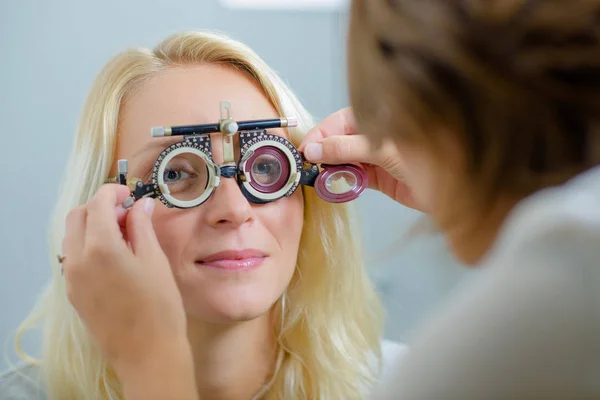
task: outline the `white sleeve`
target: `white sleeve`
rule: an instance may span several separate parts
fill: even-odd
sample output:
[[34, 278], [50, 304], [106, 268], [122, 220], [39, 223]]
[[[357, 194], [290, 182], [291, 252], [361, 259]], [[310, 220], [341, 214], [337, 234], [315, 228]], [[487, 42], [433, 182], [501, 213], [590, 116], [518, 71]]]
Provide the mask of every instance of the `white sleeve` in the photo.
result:
[[496, 255], [494, 262], [486, 266], [479, 276], [442, 308], [414, 337], [408, 353], [388, 385], [374, 399], [415, 400], [442, 400], [501, 399], [522, 400], [547, 399], [600, 399], [600, 231], [596, 224], [585, 224], [577, 219], [548, 225], [541, 233], [522, 242], [515, 251]]

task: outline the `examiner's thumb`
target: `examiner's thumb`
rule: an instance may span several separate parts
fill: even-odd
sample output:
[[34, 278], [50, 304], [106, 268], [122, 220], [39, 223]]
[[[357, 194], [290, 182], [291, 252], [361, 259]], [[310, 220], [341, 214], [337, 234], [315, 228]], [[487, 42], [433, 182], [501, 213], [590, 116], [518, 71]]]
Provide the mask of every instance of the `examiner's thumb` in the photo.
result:
[[159, 246], [158, 240], [153, 227], [151, 218], [155, 207], [155, 201], [151, 198], [145, 198], [133, 204], [128, 213], [126, 226], [127, 238], [130, 243], [132, 249], [135, 254], [153, 254]]
[[323, 147], [321, 143], [316, 143], [312, 142], [314, 143], [308, 143], [305, 148], [304, 151], [304, 155], [307, 160], [312, 162], [317, 163], [321, 162], [323, 157]]
[[307, 144], [304, 150], [304, 155], [307, 160], [314, 163], [336, 164], [364, 162], [371, 162], [372, 155], [370, 153], [370, 148], [368, 142], [364, 137], [356, 135], [341, 135], [337, 136], [331, 136], [316, 142], [312, 142]]

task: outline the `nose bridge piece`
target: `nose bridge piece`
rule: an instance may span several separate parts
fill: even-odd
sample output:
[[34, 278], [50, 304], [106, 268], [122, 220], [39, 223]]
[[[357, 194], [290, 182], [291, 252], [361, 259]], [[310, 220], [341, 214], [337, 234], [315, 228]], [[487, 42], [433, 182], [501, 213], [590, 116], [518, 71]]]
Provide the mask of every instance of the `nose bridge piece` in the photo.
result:
[[239, 126], [232, 116], [231, 107], [230, 103], [226, 101], [221, 101], [220, 106], [220, 114], [219, 129], [223, 135], [222, 139], [223, 157], [223, 161], [220, 166], [220, 175], [225, 178], [233, 178], [237, 176], [238, 170], [234, 152], [234, 137], [238, 131]]
[[229, 165], [224, 165], [220, 167], [220, 175], [225, 178], [233, 178], [237, 175], [238, 171], [237, 170], [237, 166], [235, 165], [227, 164]]
[[228, 170], [228, 167], [235, 166], [234, 141], [232, 137], [238, 132], [239, 126], [236, 121], [232, 118], [231, 107], [230, 103], [226, 101], [222, 101], [220, 104], [220, 114], [219, 129], [222, 134], [223, 162], [220, 168]]

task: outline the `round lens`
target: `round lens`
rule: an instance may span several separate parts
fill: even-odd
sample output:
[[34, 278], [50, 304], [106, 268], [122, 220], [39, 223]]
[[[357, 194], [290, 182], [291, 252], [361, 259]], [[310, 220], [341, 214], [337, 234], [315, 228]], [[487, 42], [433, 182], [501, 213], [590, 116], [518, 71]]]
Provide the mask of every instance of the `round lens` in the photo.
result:
[[325, 186], [330, 193], [337, 194], [344, 194], [350, 192], [356, 186], [357, 182], [357, 178], [352, 172], [343, 170], [335, 172], [328, 177], [325, 182]]
[[269, 145], [257, 148], [254, 153], [243, 166], [244, 171], [249, 179], [249, 185], [255, 190], [261, 193], [274, 193], [284, 188], [289, 178], [290, 172], [290, 165], [288, 159], [281, 149]]
[[162, 180], [169, 192], [168, 194], [178, 201], [192, 201], [197, 199], [203, 194], [207, 187], [208, 183], [208, 168], [206, 163], [203, 158], [196, 154], [185, 152], [173, 157], [166, 166], [162, 175]]
[[314, 186], [318, 196], [326, 201], [336, 203], [341, 203], [351, 201], [360, 196], [368, 186], [368, 176], [364, 170], [356, 166], [350, 164], [334, 166], [322, 164], [323, 172], [316, 178]]
[[265, 187], [270, 187], [278, 182], [282, 174], [282, 167], [280, 159], [271, 154], [264, 154], [257, 157], [252, 163], [251, 168], [252, 178], [262, 186]]

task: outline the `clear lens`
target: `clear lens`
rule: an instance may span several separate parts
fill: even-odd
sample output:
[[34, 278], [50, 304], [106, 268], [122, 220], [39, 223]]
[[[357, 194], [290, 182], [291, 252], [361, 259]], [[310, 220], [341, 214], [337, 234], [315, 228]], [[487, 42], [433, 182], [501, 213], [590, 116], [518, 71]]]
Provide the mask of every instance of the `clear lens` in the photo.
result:
[[333, 194], [345, 194], [353, 190], [357, 183], [357, 178], [353, 173], [348, 171], [343, 170], [332, 173], [326, 180], [325, 185], [328, 191]]
[[175, 199], [181, 201], [192, 201], [198, 199], [206, 191], [209, 179], [208, 167], [203, 158], [193, 153], [182, 153], [170, 160], [165, 169], [163, 174], [162, 179], [169, 191], [169, 194]]
[[257, 157], [253, 162], [251, 166], [251, 173], [253, 180], [254, 180], [264, 187], [268, 187], [272, 186], [278, 182], [282, 174], [282, 167], [280, 159], [270, 154], [264, 154]]
[[275, 193], [283, 189], [288, 182], [290, 174], [290, 163], [287, 157], [281, 149], [274, 146], [266, 145], [254, 149], [253, 154], [241, 168], [249, 179], [248, 185], [254, 190], [260, 193], [270, 194]]
[[326, 201], [336, 203], [342, 203], [354, 200], [360, 196], [368, 186], [368, 177], [365, 171], [357, 166], [348, 164], [334, 166], [322, 164], [323, 170], [316, 179], [314, 186], [319, 197]]

